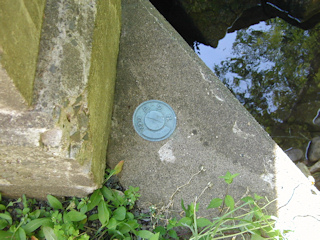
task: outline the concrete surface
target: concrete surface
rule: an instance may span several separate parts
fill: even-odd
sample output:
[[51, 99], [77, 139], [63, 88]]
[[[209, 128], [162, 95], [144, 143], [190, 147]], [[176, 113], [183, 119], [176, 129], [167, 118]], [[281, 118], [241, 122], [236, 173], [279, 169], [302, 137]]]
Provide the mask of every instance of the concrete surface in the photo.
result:
[[[15, 75], [11, 75], [6, 64], [0, 67], [0, 161], [1, 165], [0, 174], [0, 191], [5, 195], [16, 197], [26, 194], [30, 197], [45, 198], [48, 193], [58, 196], [86, 196], [101, 185], [105, 174], [106, 156], [106, 150], [110, 127], [117, 59], [118, 55], [121, 19], [121, 6], [119, 0], [95, 0], [91, 1], [55, 0], [47, 0], [43, 17], [37, 65], [37, 70], [34, 74], [32, 85], [32, 101], [31, 105], [14, 80]], [[9, 48], [17, 48], [17, 54], [13, 56], [3, 47], [0, 40], [0, 48], [4, 59], [23, 57], [25, 53], [19, 42]], [[36, 5], [27, 10], [30, 12], [39, 10]], [[20, 71], [24, 70], [23, 66], [13, 66]], [[27, 35], [28, 24], [19, 28], [25, 29]], [[9, 28], [0, 34], [15, 30]], [[19, 12], [19, 7], [12, 9]], [[5, 19], [0, 15], [1, 22]], [[13, 21], [12, 25], [19, 24]]]
[[44, 0], [36, 0], [32, 1], [28, 0], [19, 0], [15, 1], [7, 0], [2, 0], [0, 3], [0, 61], [12, 78], [16, 86], [26, 100], [28, 104], [31, 104], [32, 100], [34, 76], [35, 76], [39, 46], [40, 36], [43, 17], [43, 13], [46, 1]]
[[[277, 198], [276, 204], [271, 206], [271, 211], [278, 214], [280, 218], [278, 225], [287, 228], [294, 228], [295, 232], [290, 234], [290, 239], [319, 239], [320, 200], [319, 193], [312, 184], [300, 171], [255, 120], [206, 66], [174, 30], [147, 0], [122, 0], [123, 20], [119, 54], [111, 136], [109, 142], [107, 157], [107, 162], [112, 168], [121, 160], [125, 161], [123, 171], [119, 174], [120, 182], [126, 187], [130, 186], [140, 187], [141, 196], [138, 207], [145, 208], [155, 204], [159, 209], [168, 206], [171, 214], [181, 211], [180, 200], [184, 198], [185, 204], [190, 204], [210, 182], [214, 185], [205, 191], [199, 200], [201, 215], [207, 215], [211, 212], [205, 209], [212, 198], [218, 197], [222, 198], [226, 193], [226, 186], [219, 177], [228, 172], [241, 174], [234, 180], [229, 192], [237, 200], [246, 194], [256, 193], [271, 199]], [[151, 142], [143, 139], [135, 131], [132, 124], [132, 116], [137, 106], [143, 102], [152, 99], [160, 100], [169, 104], [174, 110], [177, 116], [177, 128], [170, 138], [159, 142]], [[192, 176], [198, 172], [202, 167], [206, 169], [197, 175], [187, 184]], [[177, 188], [184, 185], [175, 195], [173, 195]]]

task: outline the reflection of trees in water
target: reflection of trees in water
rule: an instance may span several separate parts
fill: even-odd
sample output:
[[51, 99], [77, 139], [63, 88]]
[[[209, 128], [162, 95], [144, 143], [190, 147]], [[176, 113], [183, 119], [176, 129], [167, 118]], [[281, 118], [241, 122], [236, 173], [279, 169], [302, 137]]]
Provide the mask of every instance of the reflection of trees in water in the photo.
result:
[[280, 19], [268, 20], [266, 30], [239, 30], [233, 48], [234, 57], [228, 59], [213, 67], [216, 73], [254, 117], [259, 121], [282, 148], [296, 147], [304, 149], [311, 138], [320, 135], [320, 127], [315, 125], [312, 121], [316, 115], [320, 105], [320, 24], [311, 30], [305, 31], [292, 26]]

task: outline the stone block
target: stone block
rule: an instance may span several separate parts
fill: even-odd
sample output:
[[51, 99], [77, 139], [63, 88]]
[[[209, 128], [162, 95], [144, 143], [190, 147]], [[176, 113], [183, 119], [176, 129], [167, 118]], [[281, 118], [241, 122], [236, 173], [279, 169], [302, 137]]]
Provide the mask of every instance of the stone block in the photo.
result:
[[[276, 199], [269, 211], [279, 215], [278, 225], [295, 230], [290, 239], [302, 239], [303, 234], [308, 233], [308, 239], [319, 239], [319, 220], [320, 210], [319, 206], [320, 196], [318, 191], [248, 112], [212, 72], [205, 65], [188, 45], [147, 0], [122, 0], [123, 21], [117, 72], [117, 76], [111, 136], [109, 142], [107, 157], [107, 163], [113, 168], [119, 161], [124, 160], [123, 170], [119, 175], [120, 182], [127, 188], [131, 186], [140, 188], [141, 197], [137, 206], [144, 208], [155, 206], [171, 215], [178, 215], [182, 210], [180, 202], [183, 198], [185, 205], [193, 203], [197, 197], [200, 205], [199, 216], [217, 216], [215, 212], [206, 209], [211, 200], [216, 197], [223, 198], [226, 193], [226, 183], [218, 177], [229, 171], [233, 174], [239, 173], [230, 187], [228, 194], [232, 195], [237, 201], [246, 194], [266, 196], [271, 200]], [[153, 99], [163, 101], [170, 105], [177, 115], [177, 127], [169, 138], [162, 141], [153, 142], [145, 140], [136, 133], [132, 121], [135, 110], [142, 102]], [[207, 189], [208, 183], [212, 183], [212, 187]], [[197, 174], [203, 168], [207, 170]]]
[[[28, 45], [18, 42], [13, 45], [4, 46], [5, 42], [0, 37], [0, 46], [3, 50], [0, 75], [0, 160], [1, 164], [0, 175], [0, 191], [6, 195], [16, 197], [26, 194], [30, 197], [45, 198], [48, 193], [58, 196], [85, 196], [100, 186], [103, 181], [106, 163], [106, 150], [110, 128], [117, 60], [119, 45], [121, 18], [121, 6], [119, 0], [83, 0], [79, 1], [67, 0], [49, 0], [45, 1], [25, 1], [29, 4], [21, 2], [19, 6], [10, 6], [13, 12], [24, 12], [27, 17], [31, 16], [34, 12], [40, 15], [31, 19], [44, 19], [42, 24], [38, 22], [33, 25], [42, 34], [37, 46], [39, 53], [29, 61], [36, 59], [33, 75], [28, 77], [31, 83], [32, 89], [24, 93], [19, 86], [19, 81], [26, 82], [17, 75], [12, 74], [11, 67], [19, 71], [26, 72], [22, 65], [15, 65], [5, 59], [16, 58], [29, 64], [28, 59], [23, 58], [26, 53], [35, 49], [29, 49]], [[18, 29], [23, 29], [24, 34], [29, 35], [29, 21], [16, 20], [12, 18], [13, 23], [6, 29], [1, 29], [1, 34], [10, 34], [16, 24], [20, 24]], [[44, 14], [40, 13], [40, 3], [45, 3]], [[1, 24], [7, 19], [0, 14]], [[12, 47], [15, 53], [10, 53]]]

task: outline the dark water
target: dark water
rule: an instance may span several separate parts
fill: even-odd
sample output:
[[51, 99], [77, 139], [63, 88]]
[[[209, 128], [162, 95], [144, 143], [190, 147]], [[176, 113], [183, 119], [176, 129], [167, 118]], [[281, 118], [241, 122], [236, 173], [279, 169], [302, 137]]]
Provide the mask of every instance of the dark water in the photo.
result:
[[[267, 23], [263, 22], [250, 28], [226, 35], [224, 39], [220, 40], [218, 47], [214, 49], [200, 44], [195, 50], [206, 64], [215, 72], [226, 85], [280, 146], [285, 150], [292, 148], [300, 149], [303, 153], [302, 160], [307, 160], [307, 149], [311, 139], [320, 135], [320, 118], [319, 114], [320, 102], [320, 25], [309, 31], [300, 30], [279, 20], [275, 23]], [[232, 47], [238, 35], [237, 46]]]

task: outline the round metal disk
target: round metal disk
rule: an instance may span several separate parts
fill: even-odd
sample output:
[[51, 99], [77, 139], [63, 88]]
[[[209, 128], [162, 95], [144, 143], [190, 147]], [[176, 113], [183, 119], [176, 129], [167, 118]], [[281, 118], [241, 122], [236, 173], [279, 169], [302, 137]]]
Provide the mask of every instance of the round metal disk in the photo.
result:
[[150, 100], [144, 102], [137, 107], [134, 113], [133, 118], [133, 125], [137, 133], [143, 138], [150, 141], [159, 141], [163, 140], [167, 138], [172, 134], [176, 127], [176, 117], [175, 113], [171, 107], [167, 104], [161, 101], [157, 100]]

